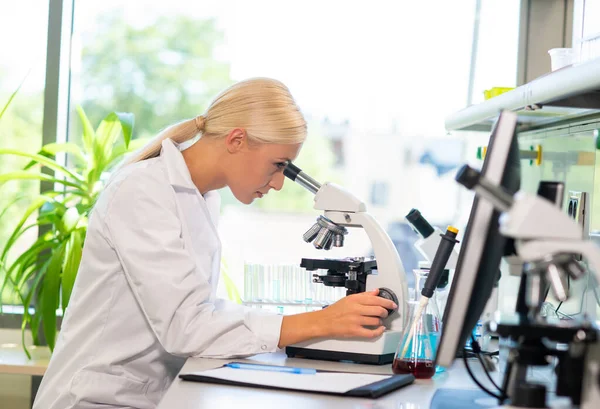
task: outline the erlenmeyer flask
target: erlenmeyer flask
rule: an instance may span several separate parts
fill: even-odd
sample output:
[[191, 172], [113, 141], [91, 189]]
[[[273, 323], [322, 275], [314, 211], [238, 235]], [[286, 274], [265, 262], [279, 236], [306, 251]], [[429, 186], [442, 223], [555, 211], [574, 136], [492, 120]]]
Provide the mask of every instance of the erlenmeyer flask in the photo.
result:
[[415, 270], [417, 294], [417, 301], [409, 303], [411, 311], [411, 319], [399, 344], [392, 367], [393, 372], [397, 374], [412, 373], [416, 378], [425, 379], [430, 378], [436, 373], [435, 360], [439, 337], [441, 333], [441, 322], [434, 297], [428, 300], [420, 294], [420, 287], [422, 287], [427, 276], [427, 271], [421, 270]]

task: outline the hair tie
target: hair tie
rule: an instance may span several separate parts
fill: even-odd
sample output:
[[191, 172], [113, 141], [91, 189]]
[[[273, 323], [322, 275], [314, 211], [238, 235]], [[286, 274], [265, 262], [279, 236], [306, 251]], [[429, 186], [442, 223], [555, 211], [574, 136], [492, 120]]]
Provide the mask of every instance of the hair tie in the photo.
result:
[[202, 115], [198, 115], [200, 116], [195, 117], [194, 121], [197, 128], [200, 132], [205, 130], [205, 128], [206, 118]]

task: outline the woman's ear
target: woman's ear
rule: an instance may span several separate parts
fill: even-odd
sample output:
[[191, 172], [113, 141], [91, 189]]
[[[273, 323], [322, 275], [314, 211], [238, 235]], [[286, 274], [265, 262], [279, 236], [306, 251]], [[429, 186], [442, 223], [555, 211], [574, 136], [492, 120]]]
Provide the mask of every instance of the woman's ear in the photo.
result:
[[234, 154], [242, 151], [247, 145], [247, 134], [245, 130], [241, 128], [235, 128], [229, 133], [225, 139], [226, 147], [228, 152]]

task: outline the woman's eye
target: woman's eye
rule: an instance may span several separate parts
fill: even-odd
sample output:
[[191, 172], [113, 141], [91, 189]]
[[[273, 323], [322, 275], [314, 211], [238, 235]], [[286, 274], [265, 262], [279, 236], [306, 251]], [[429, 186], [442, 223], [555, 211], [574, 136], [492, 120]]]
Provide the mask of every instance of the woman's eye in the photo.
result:
[[276, 163], [276, 167], [279, 169], [284, 169], [287, 165], [287, 163], [285, 162], [278, 162], [280, 163]]

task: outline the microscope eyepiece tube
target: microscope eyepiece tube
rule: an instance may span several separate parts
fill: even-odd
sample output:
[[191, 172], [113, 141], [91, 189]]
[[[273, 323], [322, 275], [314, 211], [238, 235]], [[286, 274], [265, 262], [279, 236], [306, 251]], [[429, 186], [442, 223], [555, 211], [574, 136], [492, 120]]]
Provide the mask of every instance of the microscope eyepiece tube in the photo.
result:
[[486, 179], [476, 170], [466, 165], [459, 170], [455, 179], [459, 183], [471, 190], [475, 190], [476, 194], [488, 201], [497, 209], [501, 211], [508, 211], [512, 206], [514, 198], [501, 187], [494, 185]]
[[422, 215], [418, 209], [413, 208], [405, 217], [406, 219], [423, 238], [427, 238], [434, 233], [434, 229], [431, 225]]
[[309, 176], [291, 162], [288, 162], [287, 166], [284, 169], [284, 175], [293, 181], [299, 184], [311, 192], [311, 193], [316, 194], [321, 187], [321, 184]]

